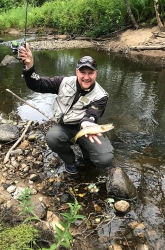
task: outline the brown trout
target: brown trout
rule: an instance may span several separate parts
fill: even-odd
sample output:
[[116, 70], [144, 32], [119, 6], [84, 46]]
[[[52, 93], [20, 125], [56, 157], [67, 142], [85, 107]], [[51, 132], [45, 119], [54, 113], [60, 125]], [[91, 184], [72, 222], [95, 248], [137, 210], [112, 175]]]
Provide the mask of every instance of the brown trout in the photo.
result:
[[86, 127], [80, 130], [76, 135], [71, 141], [75, 144], [78, 138], [79, 138], [85, 135], [89, 135], [107, 132], [108, 131], [114, 128], [113, 124], [97, 125], [96, 123], [96, 126], [92, 126]]

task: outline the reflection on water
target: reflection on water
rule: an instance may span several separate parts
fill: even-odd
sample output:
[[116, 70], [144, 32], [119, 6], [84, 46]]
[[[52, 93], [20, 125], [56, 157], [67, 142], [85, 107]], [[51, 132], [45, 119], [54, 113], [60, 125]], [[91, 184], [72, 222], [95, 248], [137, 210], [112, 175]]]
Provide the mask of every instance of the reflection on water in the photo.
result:
[[[76, 64], [79, 58], [85, 55], [90, 55], [95, 58], [98, 63], [99, 72], [98, 75], [98, 82], [108, 91], [109, 95], [108, 106], [100, 123], [114, 122], [115, 127], [114, 131], [109, 132], [108, 135], [111, 139], [115, 149], [116, 164], [124, 168], [138, 189], [139, 199], [136, 205], [138, 211], [135, 217], [133, 211], [129, 212], [133, 219], [145, 220], [148, 230], [154, 230], [158, 232], [156, 242], [161, 238], [164, 243], [164, 222], [165, 210], [164, 212], [165, 200], [164, 194], [165, 186], [165, 108], [165, 86], [164, 81], [165, 69], [153, 67], [152, 65], [146, 67], [129, 61], [129, 59], [102, 51], [98, 51], [93, 49], [69, 49], [71, 50], [47, 51], [34, 52], [36, 70], [38, 74], [51, 76], [58, 75], [74, 75]], [[5, 115], [8, 117], [13, 110], [19, 115], [22, 120], [35, 120], [42, 121], [47, 119], [37, 111], [22, 103], [5, 90], [7, 88], [25, 100], [31, 103], [51, 117], [51, 106], [54, 96], [50, 94], [42, 94], [34, 93], [25, 86], [24, 79], [21, 78], [22, 64], [19, 63], [15, 65], [4, 67], [0, 67], [0, 76], [1, 80], [0, 89], [0, 109], [1, 115]], [[1, 46], [0, 49], [0, 62], [6, 54], [11, 54], [10, 48]], [[152, 244], [156, 244], [152, 238], [148, 234], [148, 237]]]

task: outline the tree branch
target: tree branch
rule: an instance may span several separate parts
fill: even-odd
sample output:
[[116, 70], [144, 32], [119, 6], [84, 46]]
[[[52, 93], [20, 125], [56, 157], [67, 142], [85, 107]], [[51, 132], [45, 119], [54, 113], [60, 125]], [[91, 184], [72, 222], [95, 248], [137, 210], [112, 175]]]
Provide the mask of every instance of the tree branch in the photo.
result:
[[4, 159], [4, 163], [7, 163], [8, 162], [11, 151], [16, 147], [23, 138], [27, 131], [32, 122], [33, 121], [29, 121], [23, 133], [22, 134], [20, 138], [19, 136], [19, 138], [16, 142], [9, 150], [6, 155]]
[[27, 102], [18, 96], [10, 90], [8, 89], [5, 90], [7, 91], [13, 95], [26, 104], [35, 109], [42, 114], [47, 118], [50, 120], [54, 121], [55, 122], [53, 119], [48, 116], [42, 111], [40, 110], [36, 107]]

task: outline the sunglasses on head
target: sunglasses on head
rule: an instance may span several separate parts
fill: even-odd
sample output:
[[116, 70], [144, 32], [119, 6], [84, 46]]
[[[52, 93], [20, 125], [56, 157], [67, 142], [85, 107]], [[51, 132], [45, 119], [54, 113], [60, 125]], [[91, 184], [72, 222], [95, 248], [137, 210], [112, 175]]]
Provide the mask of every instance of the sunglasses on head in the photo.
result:
[[95, 61], [92, 59], [87, 59], [83, 58], [81, 59], [80, 59], [78, 63], [79, 65], [87, 63], [91, 64], [93, 67], [97, 67], [97, 65], [96, 61]]

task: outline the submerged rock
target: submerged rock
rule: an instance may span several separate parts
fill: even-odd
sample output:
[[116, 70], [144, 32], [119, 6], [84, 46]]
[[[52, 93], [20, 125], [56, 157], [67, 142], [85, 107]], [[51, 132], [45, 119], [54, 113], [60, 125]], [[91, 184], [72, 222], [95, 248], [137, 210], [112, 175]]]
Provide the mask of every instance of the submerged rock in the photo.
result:
[[117, 167], [112, 169], [111, 170], [111, 171], [106, 184], [107, 193], [110, 195], [114, 195], [117, 197], [128, 199], [133, 198], [135, 198], [137, 195], [136, 189], [134, 185], [131, 180], [130, 180], [128, 176], [121, 168]]
[[0, 66], [4, 66], [9, 65], [14, 63], [18, 63], [19, 62], [14, 56], [6, 55], [0, 64]]

